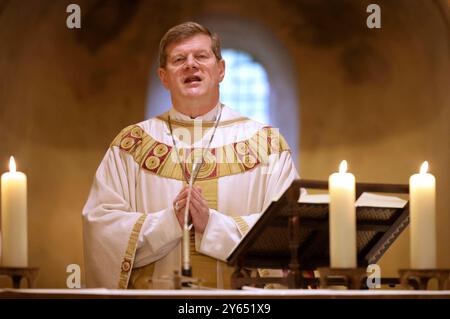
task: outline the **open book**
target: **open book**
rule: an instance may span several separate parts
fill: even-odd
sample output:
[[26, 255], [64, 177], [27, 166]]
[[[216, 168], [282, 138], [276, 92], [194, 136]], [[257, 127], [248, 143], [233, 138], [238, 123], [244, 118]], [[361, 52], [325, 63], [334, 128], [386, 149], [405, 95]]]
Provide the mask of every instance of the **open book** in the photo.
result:
[[[379, 195], [365, 192], [356, 200], [355, 205], [357, 207], [373, 207], [396, 208], [404, 208], [407, 203], [407, 201], [395, 196], [391, 196]], [[329, 194], [302, 194], [298, 201], [299, 203], [316, 204], [329, 204], [330, 200]]]

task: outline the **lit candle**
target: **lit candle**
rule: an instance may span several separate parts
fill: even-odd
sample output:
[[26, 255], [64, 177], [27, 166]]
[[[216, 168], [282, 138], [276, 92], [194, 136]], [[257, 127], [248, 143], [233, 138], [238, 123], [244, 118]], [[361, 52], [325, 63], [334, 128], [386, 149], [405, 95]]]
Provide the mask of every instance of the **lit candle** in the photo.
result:
[[355, 201], [355, 178], [353, 174], [347, 172], [347, 163], [345, 160], [340, 163], [339, 173], [333, 173], [329, 178], [329, 192], [330, 196], [329, 219], [329, 234], [330, 258], [331, 268], [355, 268], [357, 264], [356, 255], [356, 224]]
[[411, 176], [409, 185], [410, 189], [410, 223], [411, 227], [410, 236], [410, 248], [411, 268], [416, 269], [432, 269], [436, 268], [436, 241], [435, 218], [435, 177], [427, 172], [428, 168], [428, 163], [426, 160], [421, 166], [419, 174], [415, 174]]
[[1, 177], [1, 196], [2, 202], [1, 206], [2, 218], [2, 231], [3, 235], [2, 242], [3, 247], [2, 252], [2, 265], [6, 267], [27, 267], [28, 262], [27, 245], [27, 179], [24, 173], [16, 171], [16, 165], [13, 157], [11, 155], [10, 162], [10, 172], [4, 173]]

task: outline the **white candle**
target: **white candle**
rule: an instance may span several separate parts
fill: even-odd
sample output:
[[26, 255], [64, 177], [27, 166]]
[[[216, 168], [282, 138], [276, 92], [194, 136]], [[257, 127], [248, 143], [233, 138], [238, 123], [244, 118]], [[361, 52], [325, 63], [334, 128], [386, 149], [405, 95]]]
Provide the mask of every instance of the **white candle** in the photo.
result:
[[329, 234], [330, 258], [331, 268], [354, 268], [357, 266], [356, 251], [356, 224], [355, 201], [355, 178], [353, 174], [347, 172], [347, 163], [345, 160], [340, 163], [339, 173], [333, 173], [329, 178], [330, 207], [329, 208]]
[[410, 233], [410, 248], [411, 268], [416, 269], [432, 269], [436, 268], [436, 240], [435, 217], [435, 177], [427, 172], [428, 168], [428, 163], [426, 160], [421, 166], [419, 174], [415, 174], [411, 176], [409, 185], [410, 189], [410, 224], [411, 228]]
[[27, 267], [28, 263], [27, 244], [27, 179], [25, 174], [21, 172], [17, 172], [14, 159], [11, 155], [10, 162], [10, 172], [4, 173], [1, 177], [1, 197], [2, 203], [1, 207], [2, 219], [2, 235], [3, 233], [2, 243], [3, 247], [2, 252], [2, 265], [5, 267]]

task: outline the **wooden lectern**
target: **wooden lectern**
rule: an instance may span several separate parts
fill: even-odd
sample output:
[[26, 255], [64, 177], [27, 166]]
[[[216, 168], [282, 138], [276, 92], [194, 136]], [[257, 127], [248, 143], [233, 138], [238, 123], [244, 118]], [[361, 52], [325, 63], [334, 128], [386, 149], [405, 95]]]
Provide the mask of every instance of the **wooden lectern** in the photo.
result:
[[[270, 205], [233, 251], [227, 260], [227, 264], [236, 267], [231, 279], [233, 289], [239, 289], [246, 285], [263, 285], [269, 283], [279, 283], [292, 288], [306, 288], [315, 280], [302, 277], [303, 270], [315, 270], [320, 267], [329, 267], [329, 227], [328, 204], [319, 204], [299, 203], [300, 189], [328, 189], [328, 182], [308, 180], [295, 180], [279, 199]], [[366, 267], [370, 264], [376, 263], [409, 223], [409, 207], [408, 203], [402, 208], [368, 207], [356, 207], [357, 232], [356, 236], [358, 267]], [[356, 183], [356, 199], [364, 192], [409, 194], [409, 185]], [[282, 269], [287, 271], [287, 276], [280, 278], [252, 277], [247, 270], [257, 268]], [[394, 278], [381, 281], [386, 284], [398, 284], [399, 280]]]

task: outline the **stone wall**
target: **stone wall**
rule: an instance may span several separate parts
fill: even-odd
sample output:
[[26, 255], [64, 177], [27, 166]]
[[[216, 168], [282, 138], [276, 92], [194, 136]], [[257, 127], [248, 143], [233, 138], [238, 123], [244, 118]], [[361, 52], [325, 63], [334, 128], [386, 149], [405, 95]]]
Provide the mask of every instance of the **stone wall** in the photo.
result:
[[[18, 169], [27, 173], [29, 184], [29, 265], [40, 266], [39, 287], [66, 287], [66, 265], [73, 263], [83, 265], [81, 211], [88, 194], [95, 171], [113, 137], [125, 126], [144, 120], [150, 66], [156, 57], [159, 39], [168, 28], [180, 22], [210, 15], [229, 16], [260, 23], [272, 31], [280, 40], [293, 58], [298, 76], [299, 135], [300, 139], [298, 165], [302, 178], [326, 179], [337, 168], [339, 161], [346, 158], [358, 181], [389, 183], [407, 183], [410, 175], [418, 170], [420, 162], [429, 160], [432, 173], [437, 177], [438, 266], [450, 268], [450, 220], [449, 211], [450, 171], [449, 127], [450, 115], [449, 9], [446, 1], [415, 0], [377, 1], [382, 9], [382, 29], [370, 30], [365, 27], [366, 7], [371, 1], [348, 0], [330, 1], [259, 0], [255, 1], [177, 1], [173, 0], [137, 1], [119, 0], [77, 1], [82, 10], [82, 30], [66, 29], [66, 6], [74, 1], [41, 1], [4, 1], [0, 3], [0, 172], [6, 171], [10, 154], [16, 157]], [[381, 260], [382, 276], [394, 276], [397, 269], [409, 265], [408, 234], [407, 230]]]

